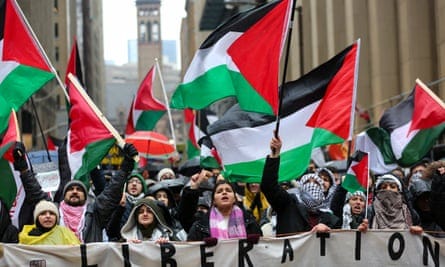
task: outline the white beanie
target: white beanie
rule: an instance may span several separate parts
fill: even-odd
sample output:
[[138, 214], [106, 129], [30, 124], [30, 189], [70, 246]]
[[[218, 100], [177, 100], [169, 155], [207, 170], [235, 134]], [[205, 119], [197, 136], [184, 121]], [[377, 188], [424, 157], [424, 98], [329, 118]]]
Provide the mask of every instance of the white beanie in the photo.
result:
[[377, 177], [376, 185], [375, 186], [376, 190], [378, 190], [381, 184], [384, 182], [396, 183], [398, 187], [399, 192], [402, 192], [402, 186], [400, 181], [397, 177], [392, 174], [388, 174], [390, 173]]
[[56, 216], [56, 225], [59, 221], [59, 214], [58, 209], [54, 203], [49, 201], [43, 200], [41, 200], [35, 207], [33, 215], [34, 217], [34, 221], [36, 224], [39, 215], [44, 212], [47, 211], [49, 211], [55, 214]]
[[173, 175], [174, 178], [175, 176], [175, 175], [174, 171], [170, 168], [164, 168], [160, 170], [157, 175], [157, 180], [160, 181], [161, 181], [161, 177], [164, 175], [169, 173]]

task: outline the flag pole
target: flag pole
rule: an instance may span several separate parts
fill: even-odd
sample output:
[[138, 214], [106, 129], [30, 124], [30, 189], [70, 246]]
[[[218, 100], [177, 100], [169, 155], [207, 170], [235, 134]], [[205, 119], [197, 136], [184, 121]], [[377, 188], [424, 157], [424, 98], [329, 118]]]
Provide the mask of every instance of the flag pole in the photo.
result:
[[69, 100], [69, 96], [66, 90], [64, 83], [63, 83], [54, 67], [50, 61], [49, 58], [43, 48], [32, 28], [25, 16], [18, 3], [14, 0], [10, 2], [15, 5], [17, 11], [18, 11], [23, 22], [25, 24], [33, 38], [33, 40], [42, 54], [47, 64], [48, 64], [58, 83], [62, 89], [64, 93], [67, 100], [68, 102]]
[[21, 138], [20, 131], [18, 123], [17, 115], [14, 109], [12, 109], [13, 118], [15, 125], [16, 130], [15, 128], [17, 134], [16, 139], [17, 142], [21, 142]]
[[159, 62], [158, 58], [155, 58], [156, 66], [157, 70], [158, 69], [161, 86], [163, 93], [166, 106], [167, 110], [168, 117], [173, 141], [173, 144], [176, 151], [176, 142], [175, 133], [173, 125], [172, 117], [170, 108], [168, 102], [167, 94], [165, 88], [164, 82], [159, 64]]
[[289, 54], [292, 36], [292, 32], [295, 12], [294, 13], [294, 8], [296, 4], [296, 0], [292, 0], [291, 6], [290, 8], [291, 12], [290, 16], [291, 15], [290, 21], [288, 27], [286, 50], [284, 68], [282, 75], [281, 89], [279, 89], [279, 96], [278, 111], [276, 116], [276, 120], [275, 137], [277, 138], [279, 135], [280, 118], [281, 112], [281, 106], [282, 108], [284, 86], [286, 79], [286, 75], [288, 66], [289, 58]]
[[32, 107], [36, 118], [39, 129], [40, 130], [43, 142], [46, 151], [47, 157], [49, 162], [52, 162], [51, 157], [49, 152], [48, 147], [43, 130], [41, 124], [39, 116], [37, 112], [37, 111], [32, 95], [30, 98]]
[[435, 94], [418, 78], [417, 77], [416, 82], [417, 84], [429, 95], [441, 106], [445, 109], [445, 105], [443, 101]]
[[[110, 132], [112, 134], [116, 141], [118, 146], [123, 149], [125, 144], [124, 140], [117, 131], [98, 108], [85, 91], [82, 86], [77, 79], [73, 74], [69, 73], [68, 77], [70, 81], [74, 86], [75, 88], [83, 98], [97, 116], [99, 119]], [[137, 163], [139, 159], [137, 155], [134, 159]]]
[[367, 152], [367, 174], [366, 191], [365, 208], [365, 214], [364, 218], [367, 219], [368, 202], [369, 190], [369, 180], [370, 174], [369, 176], [370, 170], [369, 166], [370, 166], [369, 152]]

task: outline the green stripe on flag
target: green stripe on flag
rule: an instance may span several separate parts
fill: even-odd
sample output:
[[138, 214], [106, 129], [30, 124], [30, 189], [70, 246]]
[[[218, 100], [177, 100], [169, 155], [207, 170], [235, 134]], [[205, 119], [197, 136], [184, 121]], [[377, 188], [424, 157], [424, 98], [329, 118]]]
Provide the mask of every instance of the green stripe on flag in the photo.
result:
[[18, 65], [15, 69], [11, 71], [5, 79], [0, 84], [0, 96], [4, 98], [8, 102], [9, 106], [13, 108], [17, 111], [30, 97], [44, 85], [54, 77], [53, 73], [45, 71], [35, 68], [23, 65]]
[[8, 209], [10, 209], [12, 205], [15, 200], [17, 192], [17, 188], [12, 170], [9, 161], [6, 160], [2, 158], [0, 158], [0, 174], [1, 180], [0, 193], [0, 197], [5, 203]]
[[229, 70], [226, 65], [220, 65], [209, 70], [189, 83], [185, 83], [178, 86], [171, 99], [171, 107], [181, 109], [188, 107], [195, 109], [202, 109], [208, 106], [217, 100], [231, 96], [237, 97], [240, 107], [245, 110], [269, 114], [273, 114], [272, 108], [245, 79], [240, 73], [232, 70]]
[[401, 158], [397, 160], [398, 164], [403, 167], [408, 167], [412, 165], [422, 159], [429, 152], [431, 148], [435, 143], [438, 137], [444, 132], [445, 128], [445, 123], [433, 128], [418, 131], [414, 138], [410, 140], [410, 141], [403, 150]]
[[346, 174], [344, 181], [342, 183], [342, 187], [346, 189], [349, 192], [353, 193], [359, 190], [364, 192], [366, 191], [365, 188], [362, 187], [355, 176], [351, 174]]
[[163, 111], [143, 111], [139, 117], [136, 123], [135, 128], [137, 130], [148, 130], [150, 131], [154, 129], [156, 125], [159, 120], [166, 112], [165, 110]]
[[90, 171], [98, 165], [111, 148], [116, 141], [113, 137], [108, 139], [100, 140], [101, 141], [91, 143], [85, 147], [85, 151], [82, 157], [82, 164], [74, 176], [73, 175], [74, 179], [80, 180], [87, 186], [89, 186], [89, 175]]
[[343, 143], [344, 139], [338, 136], [327, 130], [320, 128], [316, 128], [313, 133], [311, 143], [312, 141], [312, 147], [314, 148], [324, 146], [330, 144]]

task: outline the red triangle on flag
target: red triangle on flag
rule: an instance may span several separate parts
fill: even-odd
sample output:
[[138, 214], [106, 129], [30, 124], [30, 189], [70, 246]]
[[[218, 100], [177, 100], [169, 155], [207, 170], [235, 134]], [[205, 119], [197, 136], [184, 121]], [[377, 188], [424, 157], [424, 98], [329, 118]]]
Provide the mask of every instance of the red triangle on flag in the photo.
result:
[[351, 168], [354, 172], [358, 182], [359, 182], [361, 186], [366, 189], [367, 188], [369, 172], [368, 163], [368, 156], [367, 154], [362, 157], [362, 158], [356, 165], [352, 166], [351, 167]]
[[18, 125], [16, 116], [15, 111], [12, 111], [9, 119], [8, 126], [4, 134], [0, 144], [0, 149], [2, 150], [7, 147], [5, 146], [10, 146], [7, 151], [4, 152], [3, 157], [9, 161], [11, 162], [13, 161], [13, 157], [12, 153], [13, 145], [15, 142], [20, 140], [18, 128]]
[[408, 134], [414, 130], [428, 129], [436, 126], [445, 122], [445, 107], [443, 102], [429, 89], [419, 80], [417, 80], [416, 83], [414, 99], [414, 107], [413, 111], [412, 120]]
[[136, 95], [134, 102], [134, 109], [141, 110], [158, 110], [162, 111], [166, 110], [165, 105], [158, 100], [153, 96], [153, 83], [155, 75], [155, 69], [156, 68], [152, 67], [147, 74], [141, 83]]
[[69, 113], [70, 121], [70, 137], [71, 153], [84, 149], [88, 144], [113, 137], [112, 133], [107, 128], [90, 106], [74, 85], [70, 82], [68, 85], [71, 108]]
[[25, 65], [41, 69], [50, 72], [50, 67], [42, 55], [36, 40], [32, 36], [23, 18], [15, 1], [11, 0], [6, 0], [6, 9], [3, 41], [3, 54], [2, 61], [14, 61], [19, 63]]

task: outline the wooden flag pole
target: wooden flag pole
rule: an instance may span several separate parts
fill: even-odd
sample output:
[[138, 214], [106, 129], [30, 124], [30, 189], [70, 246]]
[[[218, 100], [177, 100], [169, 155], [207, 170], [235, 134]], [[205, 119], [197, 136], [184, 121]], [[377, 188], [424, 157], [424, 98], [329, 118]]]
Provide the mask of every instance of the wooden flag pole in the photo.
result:
[[21, 138], [18, 122], [17, 115], [14, 109], [12, 109], [13, 120], [14, 120], [17, 136], [16, 135], [16, 140], [17, 142], [21, 142]]
[[[112, 134], [116, 141], [118, 146], [122, 149], [124, 148], [125, 142], [124, 140], [117, 131], [98, 108], [85, 91], [75, 76], [70, 73], [69, 72], [68, 77], [70, 81], [74, 86], [75, 88], [87, 103], [92, 109], [93, 111], [104, 125], [110, 132]], [[134, 158], [137, 163], [139, 161], [139, 157], [137, 156]]]
[[416, 82], [421, 88], [425, 90], [425, 92], [429, 94], [437, 103], [441, 105], [441, 107], [445, 109], [445, 105], [443, 101], [426, 86], [421, 80], [417, 78], [416, 81]]

